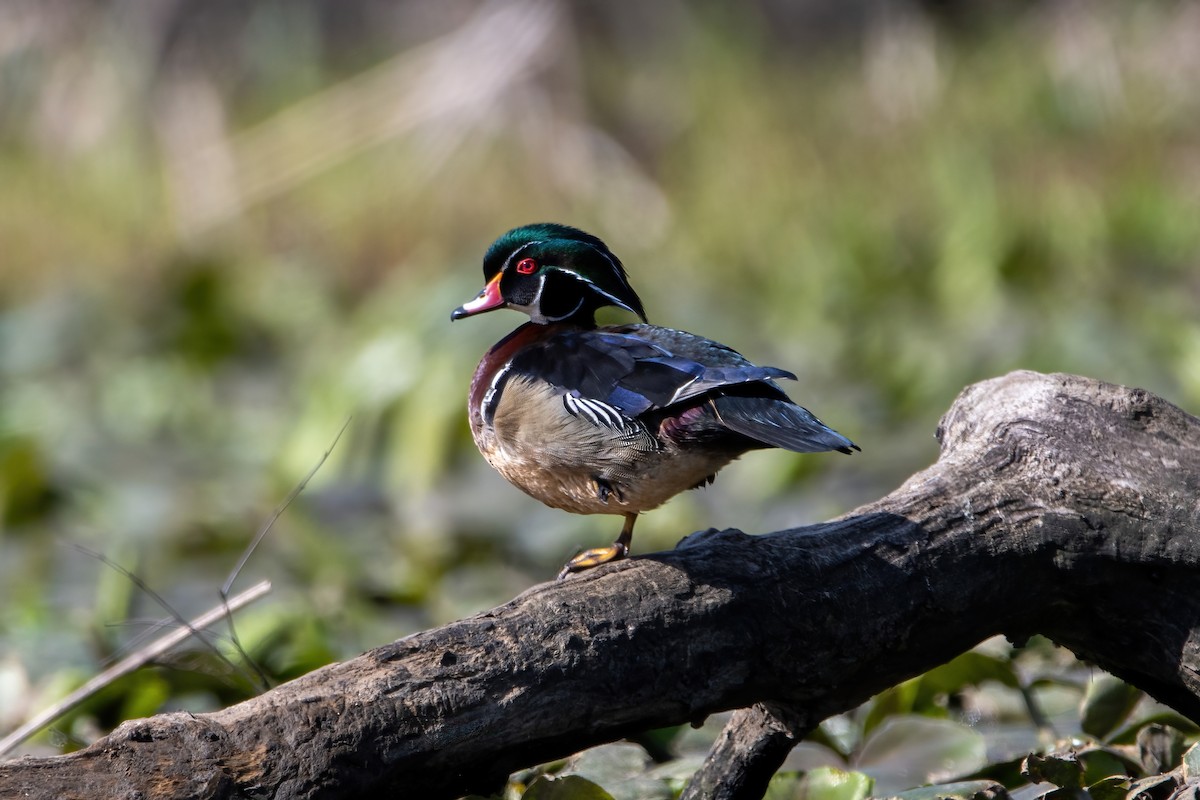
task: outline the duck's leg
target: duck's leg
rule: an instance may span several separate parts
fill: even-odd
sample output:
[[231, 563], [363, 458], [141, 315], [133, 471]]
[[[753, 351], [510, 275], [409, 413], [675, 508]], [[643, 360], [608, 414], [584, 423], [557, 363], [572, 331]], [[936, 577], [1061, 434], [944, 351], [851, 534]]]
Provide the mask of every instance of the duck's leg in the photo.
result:
[[584, 550], [565, 564], [556, 579], [562, 581], [569, 573], [580, 571], [623, 558], [628, 554], [631, 542], [633, 529], [637, 516], [636, 511], [624, 515], [624, 525], [618, 538], [611, 546]]

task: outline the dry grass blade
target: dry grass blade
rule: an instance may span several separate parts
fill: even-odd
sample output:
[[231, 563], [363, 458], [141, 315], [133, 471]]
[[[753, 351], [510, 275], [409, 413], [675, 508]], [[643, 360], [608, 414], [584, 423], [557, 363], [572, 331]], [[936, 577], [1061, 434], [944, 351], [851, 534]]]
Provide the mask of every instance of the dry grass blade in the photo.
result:
[[97, 675], [59, 702], [43, 711], [0, 741], [0, 756], [4, 755], [49, 723], [77, 706], [92, 695], [121, 677], [131, 673], [165, 653], [197, 632], [210, 626], [232, 612], [267, 594], [271, 588], [270, 581], [263, 580], [241, 593], [189, 622], [185, 626], [172, 631], [149, 645], [128, 656]]

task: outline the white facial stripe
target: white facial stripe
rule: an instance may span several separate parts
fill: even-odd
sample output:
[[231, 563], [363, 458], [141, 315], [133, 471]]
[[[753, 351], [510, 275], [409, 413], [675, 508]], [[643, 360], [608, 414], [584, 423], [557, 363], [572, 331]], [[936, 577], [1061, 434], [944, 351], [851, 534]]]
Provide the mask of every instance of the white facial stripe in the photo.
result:
[[601, 289], [591, 282], [587, 281], [588, 284], [597, 292], [610, 300], [619, 307], [631, 310], [627, 304], [609, 293]]
[[512, 252], [501, 268], [501, 271], [508, 268], [515, 258], [527, 249], [535, 245], [541, 244], [545, 240], [537, 240], [526, 243]]
[[[553, 317], [546, 316], [541, 309], [541, 300], [545, 289], [547, 274], [541, 274], [539, 278], [538, 288], [534, 298], [528, 306], [519, 306], [510, 304], [510, 308], [527, 313], [532, 321], [539, 324], [543, 324], [560, 321], [568, 318], [577, 312], [584, 305], [585, 299], [582, 295], [575, 307], [565, 314]], [[574, 273], [564, 273], [574, 278], [579, 279]], [[589, 282], [585, 281], [590, 286], [594, 286]]]
[[537, 290], [533, 299], [528, 305], [518, 305], [510, 303], [509, 308], [528, 314], [533, 322], [540, 324], [544, 324], [553, 320], [549, 319], [542, 314], [540, 306], [541, 297], [545, 287], [546, 276], [544, 274], [539, 276], [539, 281]]
[[[582, 296], [579, 302], [569, 313], [553, 317], [546, 317], [541, 310], [541, 301], [546, 281], [546, 274], [539, 275], [539, 285], [534, 298], [528, 306], [520, 306], [510, 303], [509, 308], [528, 314], [533, 322], [541, 324], [563, 320], [578, 312], [586, 300]], [[592, 281], [574, 272], [559, 269], [558, 271], [587, 285], [590, 289], [608, 299], [615, 305], [626, 310], [633, 311], [625, 302], [599, 287]], [[503, 265], [501, 271], [507, 269], [526, 249], [542, 243], [546, 240], [536, 240], [527, 243], [513, 251]], [[603, 250], [593, 247], [592, 249], [604, 256], [609, 262], [615, 274], [619, 276], [621, 271], [613, 257]]]
[[[563, 320], [568, 318], [577, 312], [583, 305], [586, 298], [580, 297], [579, 301], [573, 309], [567, 313], [553, 318], [541, 316], [547, 321], [551, 322]], [[540, 302], [539, 304], [539, 313], [540, 311]]]
[[544, 274], [539, 275], [539, 280], [537, 290], [531, 303], [531, 307], [538, 310], [540, 316], [541, 299], [545, 289], [546, 279], [546, 274]]

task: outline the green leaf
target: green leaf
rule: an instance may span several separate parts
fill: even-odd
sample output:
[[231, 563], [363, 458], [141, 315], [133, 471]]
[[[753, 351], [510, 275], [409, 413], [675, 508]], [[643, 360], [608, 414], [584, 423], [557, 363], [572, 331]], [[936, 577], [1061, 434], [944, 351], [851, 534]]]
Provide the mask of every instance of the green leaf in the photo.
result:
[[871, 795], [874, 781], [863, 773], [822, 766], [805, 772], [780, 772], [773, 777], [764, 796], [764, 800], [864, 800]]
[[122, 700], [119, 716], [122, 719], [131, 719], [150, 716], [157, 712], [171, 695], [171, 688], [167, 680], [153, 671], [144, 669], [138, 672], [136, 681], [129, 683], [127, 692]]
[[805, 775], [801, 773], [791, 772], [778, 772], [771, 779], [762, 800], [796, 800], [800, 797], [801, 783]]
[[642, 747], [649, 756], [657, 763], [666, 763], [672, 759], [672, 745], [684, 726], [674, 726], [655, 729], [630, 737], [631, 741]]
[[569, 775], [558, 778], [552, 778], [548, 776], [541, 776], [531, 784], [522, 796], [526, 800], [615, 800], [612, 796], [600, 786], [578, 775]]
[[1117, 775], [1111, 775], [1087, 786], [1087, 791], [1094, 800], [1125, 800], [1130, 787], [1130, 781], [1127, 776]]
[[38, 518], [50, 509], [57, 500], [57, 491], [53, 484], [47, 460], [35, 439], [24, 436], [7, 436], [0, 439], [0, 526], [16, 525]]
[[602, 745], [585, 751], [570, 758], [561, 771], [559, 776], [576, 775], [586, 779], [602, 787], [617, 800], [654, 800], [670, 798], [672, 793], [667, 781], [648, 777], [647, 772], [650, 766], [650, 760], [642, 747], [625, 742]]
[[1093, 785], [1100, 781], [1114, 776], [1128, 779], [1141, 774], [1141, 764], [1126, 750], [1105, 746], [1089, 746], [1078, 751], [1077, 756], [1083, 766], [1083, 784]]
[[891, 796], [891, 800], [984, 800], [988, 798], [1000, 798], [1008, 796], [1002, 784], [989, 780], [975, 780], [927, 786], [905, 791]]
[[1082, 787], [1083, 769], [1074, 751], [1066, 753], [1034, 754], [1029, 755], [1022, 764], [1022, 774], [1035, 783], [1048, 782], [1062, 788], [1075, 789]]
[[689, 754], [666, 762], [655, 767], [646, 773], [645, 777], [659, 782], [669, 790], [668, 797], [677, 797], [684, 789], [695, 773], [704, 764], [705, 756], [701, 754]]
[[861, 738], [862, 732], [849, 715], [842, 714], [825, 720], [814, 730], [805, 737], [805, 742], [812, 742], [829, 748], [843, 757], [847, 757], [857, 746]]
[[1079, 789], [1058, 788], [1053, 790], [1042, 796], [1046, 800], [1080, 800], [1082, 794]]
[[1018, 688], [1019, 682], [1011, 662], [1006, 659], [978, 651], [972, 650], [918, 677], [905, 682], [876, 696], [863, 723], [864, 734], [869, 734], [886, 719], [894, 715], [914, 713], [929, 716], [945, 717], [946, 712], [941, 698], [959, 693], [968, 687], [976, 686], [988, 681], [994, 681], [1010, 688]]
[[1084, 732], [1098, 739], [1103, 739], [1111, 734], [1127, 718], [1144, 694], [1140, 690], [1110, 675], [1101, 675], [1089, 682], [1082, 701], [1081, 714], [1081, 727]]
[[831, 767], [844, 769], [847, 761], [836, 751], [826, 746], [806, 740], [796, 745], [789, 753], [780, 769], [785, 772], [790, 771], [801, 773], [822, 767]]
[[887, 719], [891, 717], [912, 712], [919, 689], [919, 677], [901, 683], [875, 696], [863, 722], [862, 731], [864, 736], [868, 735]]
[[1183, 774], [1185, 779], [1190, 781], [1200, 778], [1200, 744], [1190, 746], [1182, 757]]
[[888, 719], [866, 739], [851, 766], [874, 777], [880, 794], [905, 790], [928, 782], [949, 779], [969, 774], [986, 765], [986, 743], [979, 732], [953, 722], [919, 716], [896, 716]]
[[1164, 710], [1139, 719], [1133, 723], [1128, 725], [1119, 732], [1110, 738], [1110, 743], [1119, 744], [1132, 744], [1136, 743], [1137, 734], [1142, 728], [1155, 723], [1175, 728], [1190, 736], [1195, 736], [1200, 733], [1200, 727], [1190, 720], [1171, 710]]
[[1042, 800], [1064, 790], [1055, 788], [1052, 784], [1046, 783], [1042, 783], [1021, 785], [1018, 783], [1014, 785], [1019, 786], [1010, 793], [1011, 800]]
[[870, 795], [875, 781], [861, 772], [841, 770], [827, 767], [813, 770], [807, 773], [802, 781], [800, 797], [804, 800], [863, 800]]
[[973, 650], [962, 654], [949, 662], [928, 672], [920, 678], [924, 692], [956, 693], [969, 686], [975, 686], [990, 679], [1010, 688], [1019, 688], [1019, 681], [1011, 661], [989, 654]]

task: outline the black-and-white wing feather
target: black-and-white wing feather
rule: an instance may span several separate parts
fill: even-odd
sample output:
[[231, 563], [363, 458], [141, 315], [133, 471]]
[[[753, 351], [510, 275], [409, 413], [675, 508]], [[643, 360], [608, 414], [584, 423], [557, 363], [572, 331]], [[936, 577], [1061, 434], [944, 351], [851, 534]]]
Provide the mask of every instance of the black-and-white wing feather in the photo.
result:
[[729, 348], [695, 335], [649, 325], [631, 325], [614, 328], [560, 334], [518, 353], [507, 371], [551, 384], [562, 392], [562, 403], [568, 412], [593, 424], [624, 432], [650, 416], [660, 420], [702, 406], [700, 411], [670, 427], [681, 435], [702, 434], [746, 437], [762, 446], [776, 446], [801, 452], [848, 451], [856, 445], [824, 425], [805, 409], [791, 402], [773, 380], [795, 378], [794, 374], [778, 368], [757, 366]]
[[563, 407], [572, 415], [584, 418], [597, 427], [604, 427], [618, 432], [627, 433], [631, 432], [637, 428], [636, 423], [624, 414], [621, 409], [599, 400], [582, 396], [574, 391], [568, 391], [562, 394]]

